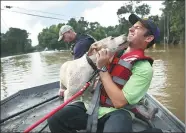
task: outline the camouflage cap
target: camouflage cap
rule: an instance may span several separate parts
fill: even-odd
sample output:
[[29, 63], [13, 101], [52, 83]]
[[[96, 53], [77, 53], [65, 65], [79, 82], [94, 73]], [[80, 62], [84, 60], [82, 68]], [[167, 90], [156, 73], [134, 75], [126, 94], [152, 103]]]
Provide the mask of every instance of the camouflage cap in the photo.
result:
[[58, 41], [62, 40], [63, 36], [64, 33], [70, 30], [74, 30], [73, 29], [71, 26], [67, 25], [63, 25], [60, 29], [59, 32], [59, 36]]

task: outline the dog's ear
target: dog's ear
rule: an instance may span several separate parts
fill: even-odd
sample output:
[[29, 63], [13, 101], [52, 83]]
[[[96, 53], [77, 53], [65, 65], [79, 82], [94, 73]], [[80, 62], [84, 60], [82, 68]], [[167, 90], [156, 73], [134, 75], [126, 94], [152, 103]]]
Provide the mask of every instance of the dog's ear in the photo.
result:
[[96, 42], [92, 44], [89, 49], [87, 53], [88, 56], [94, 55], [92, 54], [96, 51], [95, 50], [97, 51], [98, 44]]

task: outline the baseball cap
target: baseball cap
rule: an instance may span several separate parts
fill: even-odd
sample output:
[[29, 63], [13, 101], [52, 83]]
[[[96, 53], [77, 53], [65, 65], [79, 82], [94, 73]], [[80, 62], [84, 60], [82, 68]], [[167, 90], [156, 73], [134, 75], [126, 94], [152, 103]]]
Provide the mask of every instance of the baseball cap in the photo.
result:
[[140, 21], [147, 29], [149, 29], [154, 37], [154, 43], [158, 41], [160, 36], [160, 30], [159, 29], [153, 21], [149, 19], [143, 19], [134, 14], [131, 14], [129, 17], [129, 21], [133, 26], [136, 22]]
[[59, 36], [58, 41], [59, 41], [63, 38], [63, 34], [66, 32], [70, 30], [74, 30], [73, 29], [71, 26], [67, 25], [63, 25], [60, 29], [59, 32]]

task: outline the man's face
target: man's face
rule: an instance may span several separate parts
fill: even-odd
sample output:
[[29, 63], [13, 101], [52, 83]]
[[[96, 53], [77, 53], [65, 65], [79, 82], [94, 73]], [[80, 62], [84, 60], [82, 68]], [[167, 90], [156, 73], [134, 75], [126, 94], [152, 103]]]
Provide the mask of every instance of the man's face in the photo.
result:
[[142, 24], [139, 20], [138, 22], [137, 22], [130, 28], [129, 29], [129, 33], [127, 39], [129, 43], [130, 41], [130, 44], [135, 46], [138, 45], [144, 44], [146, 37], [144, 37], [144, 35], [147, 31], [147, 30]]
[[66, 31], [63, 35], [62, 41], [63, 39], [63, 41], [68, 43], [73, 41], [72, 36], [72, 34], [69, 30], [67, 33]]

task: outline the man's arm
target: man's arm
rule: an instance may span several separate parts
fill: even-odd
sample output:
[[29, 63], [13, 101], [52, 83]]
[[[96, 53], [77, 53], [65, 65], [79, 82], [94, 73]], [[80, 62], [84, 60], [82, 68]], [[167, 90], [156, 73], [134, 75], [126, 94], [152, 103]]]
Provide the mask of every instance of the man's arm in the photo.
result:
[[[121, 89], [113, 82], [111, 77], [109, 73], [107, 72], [99, 72], [100, 76], [102, 82], [104, 87], [107, 94], [111, 100], [115, 108], [120, 108], [124, 106], [126, 103], [127, 105], [127, 100], [125, 98]], [[97, 59], [97, 62], [96, 63], [98, 68], [102, 68], [102, 67], [107, 65], [110, 61], [109, 60], [112, 56], [111, 52], [105, 49], [101, 49], [96, 55]]]
[[[100, 72], [100, 77], [102, 81], [104, 88], [107, 94], [111, 100], [115, 108], [120, 108], [127, 104], [127, 103], [131, 104], [135, 104], [136, 103], [144, 96], [148, 89], [150, 85], [150, 83], [152, 79], [153, 72], [149, 62], [147, 61], [138, 61], [133, 67], [132, 74], [130, 78], [122, 90], [113, 82], [111, 77], [109, 73], [107, 72]], [[106, 50], [102, 50], [98, 52], [97, 57], [97, 67], [100, 68], [101, 68], [107, 64], [110, 57], [109, 56], [109, 52]]]
[[150, 85], [152, 78], [153, 74], [152, 67], [151, 67], [149, 62], [147, 61], [138, 61], [133, 67], [132, 74], [130, 78], [123, 88], [122, 90], [113, 82], [109, 73], [107, 72], [100, 72], [100, 77], [102, 81], [104, 87], [107, 94], [111, 100], [115, 108], [120, 108], [124, 106], [128, 103], [130, 104], [134, 104], [138, 103], [140, 99], [144, 96], [148, 89]]
[[127, 104], [128, 103], [124, 95], [123, 94], [122, 90], [114, 83], [109, 73], [107, 72], [100, 72], [100, 77], [104, 87], [107, 94], [111, 100], [115, 108], [120, 108]]
[[132, 74], [130, 78], [123, 88], [122, 90], [124, 95], [127, 100], [129, 104], [135, 104], [137, 103], [144, 97], [150, 86], [153, 75], [153, 71], [152, 67], [148, 61], [139, 61], [135, 63], [132, 70]]

